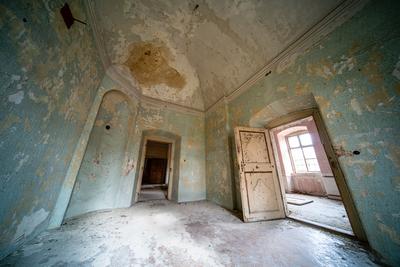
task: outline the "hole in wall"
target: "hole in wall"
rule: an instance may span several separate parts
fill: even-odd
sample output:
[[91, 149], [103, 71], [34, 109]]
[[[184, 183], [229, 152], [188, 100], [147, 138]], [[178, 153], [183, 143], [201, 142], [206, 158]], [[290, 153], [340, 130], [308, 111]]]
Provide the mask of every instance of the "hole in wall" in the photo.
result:
[[112, 127], [109, 125], [107, 125], [105, 126], [106, 130], [108, 130]]

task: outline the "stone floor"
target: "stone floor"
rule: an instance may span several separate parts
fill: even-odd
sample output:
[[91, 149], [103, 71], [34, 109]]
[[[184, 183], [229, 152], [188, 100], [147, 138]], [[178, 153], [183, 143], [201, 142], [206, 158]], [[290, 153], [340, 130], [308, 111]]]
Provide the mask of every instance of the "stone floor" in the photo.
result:
[[59, 229], [48, 231], [43, 233], [0, 263], [1, 266], [198, 266], [376, 266], [371, 255], [356, 241], [290, 220], [278, 220], [266, 222], [244, 223], [225, 209], [206, 201], [183, 204], [176, 204], [165, 200], [140, 202], [130, 208], [94, 212], [69, 220]]
[[321, 225], [325, 225], [332, 228], [340, 230], [349, 234], [353, 234], [352, 229], [346, 212], [342, 201], [330, 199], [325, 197], [320, 197], [301, 194], [285, 194], [288, 196], [314, 201], [311, 203], [299, 206], [297, 205], [288, 204], [288, 208], [290, 213], [289, 216], [294, 218], [306, 220], [317, 223]]

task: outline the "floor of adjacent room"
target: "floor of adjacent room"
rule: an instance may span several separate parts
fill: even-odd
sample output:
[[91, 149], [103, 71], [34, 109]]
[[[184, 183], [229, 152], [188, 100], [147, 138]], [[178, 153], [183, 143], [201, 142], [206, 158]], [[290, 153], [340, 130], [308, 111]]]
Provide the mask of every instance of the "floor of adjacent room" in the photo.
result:
[[140, 202], [154, 200], [162, 200], [167, 199], [167, 193], [168, 187], [164, 186], [152, 186], [148, 187], [142, 187], [140, 192], [139, 194], [138, 201]]
[[352, 229], [345, 209], [342, 201], [328, 198], [329, 197], [324, 197], [308, 195], [304, 194], [286, 193], [286, 198], [293, 198], [307, 201], [306, 204], [296, 205], [289, 203], [287, 204], [289, 212], [288, 216], [292, 218], [297, 219], [308, 222], [327, 228], [349, 234], [349, 235], [353, 235]]
[[165, 200], [140, 202], [129, 208], [98, 211], [67, 220], [60, 229], [45, 231], [5, 259], [0, 265], [5, 266], [128, 266], [136, 265], [153, 266], [302, 266], [375, 266], [374, 257], [357, 241], [288, 219], [251, 223], [245, 223], [225, 209], [206, 201], [178, 204]]

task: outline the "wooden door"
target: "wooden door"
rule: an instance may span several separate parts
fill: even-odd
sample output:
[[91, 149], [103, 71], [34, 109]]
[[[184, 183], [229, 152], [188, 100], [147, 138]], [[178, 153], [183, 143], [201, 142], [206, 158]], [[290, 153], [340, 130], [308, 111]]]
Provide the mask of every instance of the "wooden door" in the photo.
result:
[[236, 127], [235, 130], [235, 136], [237, 156], [240, 174], [240, 189], [242, 202], [243, 218], [245, 222], [276, 219], [285, 217], [282, 195], [279, 182], [277, 175], [268, 130], [256, 128]]

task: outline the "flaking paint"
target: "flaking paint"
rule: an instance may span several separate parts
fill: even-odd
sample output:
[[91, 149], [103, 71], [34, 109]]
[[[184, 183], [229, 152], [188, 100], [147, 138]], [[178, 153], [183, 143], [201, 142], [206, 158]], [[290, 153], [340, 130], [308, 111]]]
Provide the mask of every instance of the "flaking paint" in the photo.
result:
[[[91, 211], [109, 208], [126, 207], [130, 207], [130, 196], [125, 187], [128, 182], [127, 179], [133, 179], [133, 175], [123, 175], [126, 173], [125, 169], [128, 153], [128, 138], [132, 138], [136, 109], [134, 104], [122, 92], [114, 91], [109, 91], [104, 96], [96, 120], [90, 135], [88, 143], [75, 183], [65, 218], [71, 217]], [[110, 125], [110, 130], [105, 127]]]
[[[0, 259], [11, 252], [20, 244], [31, 238], [47, 227], [50, 213], [54, 206], [74, 148], [76, 144], [103, 73], [90, 28], [79, 25], [75, 25], [68, 31], [59, 13], [60, 3], [52, 1], [48, 3], [35, 1], [0, 1], [0, 57], [1, 65], [0, 78], [2, 82], [0, 86], [0, 138], [1, 168], [0, 181]], [[85, 21], [86, 17], [83, 1], [74, 0], [68, 2], [74, 14]]]

